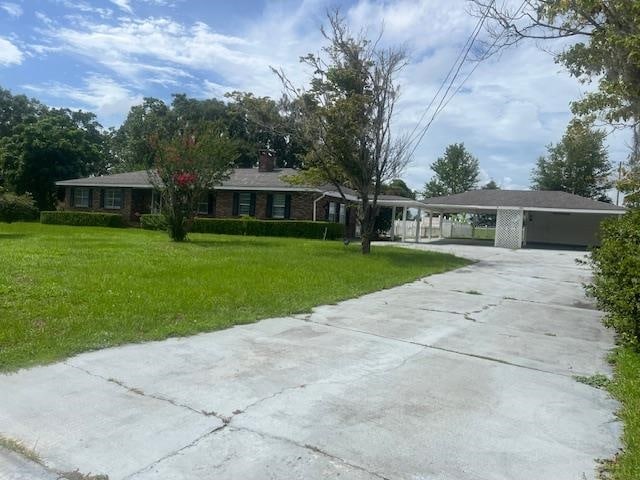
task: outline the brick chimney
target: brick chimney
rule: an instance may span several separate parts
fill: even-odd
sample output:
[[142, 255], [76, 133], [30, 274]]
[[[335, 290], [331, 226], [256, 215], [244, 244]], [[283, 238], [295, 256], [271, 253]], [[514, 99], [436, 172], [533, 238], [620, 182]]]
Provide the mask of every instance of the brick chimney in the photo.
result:
[[271, 172], [274, 170], [276, 161], [276, 151], [269, 149], [260, 149], [259, 152], [259, 172]]

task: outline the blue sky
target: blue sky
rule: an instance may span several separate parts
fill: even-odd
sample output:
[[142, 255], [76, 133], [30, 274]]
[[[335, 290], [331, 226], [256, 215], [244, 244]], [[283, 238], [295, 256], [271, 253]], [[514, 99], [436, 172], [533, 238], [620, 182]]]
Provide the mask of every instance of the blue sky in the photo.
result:
[[[407, 45], [411, 62], [400, 76], [401, 96], [395, 120], [396, 133], [411, 132], [476, 23], [464, 0], [308, 1], [137, 0], [0, 0], [0, 86], [35, 97], [50, 105], [86, 109], [96, 112], [103, 126], [118, 126], [131, 106], [147, 95], [169, 100], [172, 93], [186, 93], [197, 98], [222, 97], [226, 91], [241, 90], [278, 98], [282, 88], [268, 66], [282, 67], [298, 85], [304, 86], [309, 74], [297, 61], [302, 54], [319, 51], [322, 41], [319, 31], [326, 9], [338, 6], [354, 29], [365, 29], [373, 35], [384, 25], [384, 43]], [[431, 175], [429, 166], [452, 142], [463, 142], [480, 161], [483, 181], [493, 179], [505, 188], [528, 188], [531, 169], [537, 157], [545, 152], [545, 145], [559, 141], [570, 117], [569, 102], [578, 98], [590, 87], [570, 78], [549, 54], [533, 44], [522, 44], [482, 63], [428, 131], [403, 177], [414, 188], [421, 188]], [[628, 132], [614, 132], [608, 136], [610, 158], [614, 163], [626, 159]]]

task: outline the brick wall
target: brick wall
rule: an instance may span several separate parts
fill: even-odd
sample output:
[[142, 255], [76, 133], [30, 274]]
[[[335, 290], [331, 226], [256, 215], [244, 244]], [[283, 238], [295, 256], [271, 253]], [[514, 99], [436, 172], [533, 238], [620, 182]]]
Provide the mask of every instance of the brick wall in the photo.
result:
[[105, 189], [97, 188], [89, 188], [91, 197], [91, 206], [87, 208], [77, 207], [72, 204], [71, 197], [71, 191], [73, 187], [65, 187], [65, 193], [64, 208], [67, 210], [100, 212], [109, 213], [120, 213], [128, 223], [135, 219], [132, 218], [132, 188], [122, 188], [123, 194], [122, 208], [118, 209], [111, 209], [101, 208], [101, 191]]
[[[88, 208], [75, 207], [71, 203], [71, 187], [65, 187], [64, 210], [91, 211], [122, 214], [125, 220], [130, 223], [138, 222], [138, 214], [149, 213], [151, 205], [151, 190], [136, 189], [134, 193], [131, 188], [123, 188], [123, 207], [119, 210], [100, 208], [100, 202], [101, 188], [91, 188], [92, 194], [92, 205]], [[291, 200], [290, 219], [312, 221], [314, 201], [322, 195], [317, 192], [290, 192]], [[220, 218], [233, 218], [233, 191], [215, 191], [213, 215], [198, 215], [202, 217], [209, 216]], [[267, 219], [267, 195], [274, 192], [253, 192], [256, 194], [255, 219]], [[339, 199], [323, 197], [316, 203], [316, 221], [326, 221], [330, 202], [341, 203]], [[348, 216], [347, 233], [352, 238], [355, 233], [356, 206], [351, 206]]]

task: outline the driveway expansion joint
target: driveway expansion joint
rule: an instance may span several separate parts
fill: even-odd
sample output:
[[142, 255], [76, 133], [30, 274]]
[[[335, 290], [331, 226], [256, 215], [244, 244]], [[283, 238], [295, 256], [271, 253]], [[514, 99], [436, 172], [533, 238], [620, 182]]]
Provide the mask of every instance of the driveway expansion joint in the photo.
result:
[[348, 467], [365, 473], [381, 480], [391, 480], [391, 478], [377, 472], [369, 470], [362, 466], [348, 461], [342, 458], [332, 454], [316, 446], [306, 443], [301, 443], [286, 437], [275, 435], [246, 427], [232, 426], [230, 430], [244, 431], [258, 435], [265, 438], [281, 441], [294, 445], [300, 448], [305, 449], [334, 461], [336, 461]]
[[328, 323], [311, 320], [307, 320], [307, 322], [325, 326], [354, 332], [362, 334], [413, 345], [421, 347], [425, 349], [432, 349], [482, 360], [489, 361], [513, 367], [520, 368], [558, 376], [571, 378], [571, 375], [538, 368], [511, 362], [488, 356], [469, 353], [437, 346], [399, 338], [395, 337], [391, 337], [348, 327], [335, 325]]

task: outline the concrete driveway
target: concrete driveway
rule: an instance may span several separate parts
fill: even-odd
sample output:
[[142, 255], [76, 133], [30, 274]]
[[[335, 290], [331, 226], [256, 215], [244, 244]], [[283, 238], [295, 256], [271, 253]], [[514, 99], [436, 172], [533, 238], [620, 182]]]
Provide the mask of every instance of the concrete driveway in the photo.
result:
[[472, 266], [334, 305], [318, 307], [311, 315], [272, 319], [209, 334], [109, 349], [81, 355], [58, 364], [0, 376], [0, 435], [20, 441], [40, 454], [44, 467], [0, 449], [0, 479], [57, 479], [60, 472], [106, 474], [111, 479], [341, 479], [568, 480], [593, 479], [596, 459], [609, 457], [617, 451], [620, 426], [613, 415], [617, 404], [604, 392], [576, 381], [573, 376], [609, 372], [604, 357], [613, 344], [612, 335], [600, 325], [600, 315], [583, 295], [581, 283], [588, 279], [589, 270], [574, 263], [579, 252], [530, 250], [511, 251], [484, 247], [449, 246], [416, 247], [447, 251], [481, 260]]

